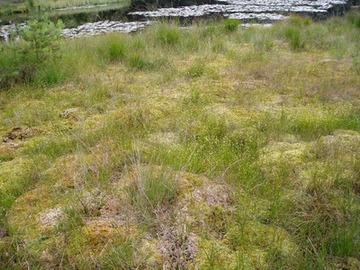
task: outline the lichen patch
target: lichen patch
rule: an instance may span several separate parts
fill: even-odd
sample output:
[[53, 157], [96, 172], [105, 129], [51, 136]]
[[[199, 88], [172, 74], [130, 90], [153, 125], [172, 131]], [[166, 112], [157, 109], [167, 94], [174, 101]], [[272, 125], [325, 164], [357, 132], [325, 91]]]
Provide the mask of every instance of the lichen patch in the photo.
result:
[[39, 220], [42, 226], [46, 228], [51, 228], [57, 225], [62, 218], [64, 217], [64, 213], [61, 207], [59, 206], [57, 206], [54, 208], [47, 209], [39, 214]]

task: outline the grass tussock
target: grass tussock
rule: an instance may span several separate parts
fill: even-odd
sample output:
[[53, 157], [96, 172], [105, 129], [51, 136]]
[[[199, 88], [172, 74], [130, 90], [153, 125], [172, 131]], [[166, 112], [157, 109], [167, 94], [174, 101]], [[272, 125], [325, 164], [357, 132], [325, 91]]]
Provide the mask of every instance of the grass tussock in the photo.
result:
[[[133, 35], [114, 34], [64, 41], [60, 44], [59, 57], [45, 61], [23, 78], [18, 74], [11, 74], [0, 93], [0, 268], [60, 269], [64, 268], [145, 269], [358, 269], [360, 265], [360, 199], [360, 110], [358, 54], [359, 42], [358, 12], [352, 12], [343, 17], [316, 23], [305, 17], [295, 17], [266, 29], [255, 27], [242, 29], [229, 20], [207, 25], [199, 22], [189, 29], [179, 29], [176, 24], [161, 23]], [[9, 67], [15, 56], [10, 53], [0, 55], [0, 68]], [[12, 52], [10, 48], [2, 44], [2, 52]]]

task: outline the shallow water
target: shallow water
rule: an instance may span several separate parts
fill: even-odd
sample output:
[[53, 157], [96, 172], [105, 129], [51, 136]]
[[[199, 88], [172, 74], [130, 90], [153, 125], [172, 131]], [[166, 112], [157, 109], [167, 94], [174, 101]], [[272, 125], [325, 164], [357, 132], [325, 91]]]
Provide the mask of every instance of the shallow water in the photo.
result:
[[[336, 12], [341, 12], [348, 8], [348, 1], [344, 0], [328, 0], [316, 1], [306, 0], [302, 1], [270, 0], [266, 1], [254, 0], [221, 0], [222, 4], [192, 6], [188, 6], [175, 8], [163, 8], [153, 11], [142, 11], [130, 12], [128, 15], [150, 18], [163, 17], [161, 18], [172, 17], [199, 17], [214, 14], [221, 14], [228, 17], [259, 19], [260, 21], [264, 18], [269, 20], [273, 16], [275, 20], [284, 19], [284, 17], [271, 15], [267, 14], [274, 14], [281, 15], [293, 13], [305, 13], [311, 16], [326, 15]], [[251, 12], [252, 16], [246, 16]], [[237, 16], [230, 16], [233, 14], [237, 14]]]
[[[145, 27], [158, 18], [178, 18], [182, 19], [205, 18], [216, 16], [238, 19], [245, 23], [259, 23], [268, 24], [272, 22], [285, 19], [291, 14], [306, 14], [316, 19], [326, 18], [327, 16], [335, 14], [341, 14], [351, 6], [352, 0], [318, 0], [316, 1], [308, 0], [218, 0], [216, 4], [197, 5], [172, 8], [163, 8], [153, 11], [136, 11], [125, 14], [116, 14], [117, 9], [106, 10], [106, 6], [100, 8], [104, 9], [101, 14], [96, 12], [95, 22], [87, 22], [71, 28], [67, 28], [63, 30], [63, 36], [72, 38], [83, 36], [96, 35], [108, 32], [123, 32], [127, 33], [136, 31]], [[13, 24], [0, 27], [0, 38], [7, 39], [9, 31], [15, 28]], [[74, 7], [70, 9], [73, 11], [86, 9], [91, 10], [92, 7]], [[74, 17], [78, 14], [84, 13], [74, 13]]]

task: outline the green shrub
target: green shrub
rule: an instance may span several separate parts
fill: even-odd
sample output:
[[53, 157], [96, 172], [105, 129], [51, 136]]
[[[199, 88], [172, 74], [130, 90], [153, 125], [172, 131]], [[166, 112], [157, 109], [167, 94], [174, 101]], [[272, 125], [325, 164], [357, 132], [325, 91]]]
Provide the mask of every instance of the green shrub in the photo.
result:
[[25, 28], [19, 32], [20, 38], [25, 41], [24, 51], [22, 52], [25, 59], [31, 62], [40, 63], [56, 56], [56, 53], [59, 49], [59, 41], [61, 37], [61, 30], [64, 25], [60, 20], [55, 24], [45, 17], [40, 17], [42, 18], [29, 20]]
[[239, 25], [239, 20], [235, 19], [227, 19], [225, 20], [225, 24], [224, 26], [226, 31], [231, 32], [233, 32], [237, 30]]

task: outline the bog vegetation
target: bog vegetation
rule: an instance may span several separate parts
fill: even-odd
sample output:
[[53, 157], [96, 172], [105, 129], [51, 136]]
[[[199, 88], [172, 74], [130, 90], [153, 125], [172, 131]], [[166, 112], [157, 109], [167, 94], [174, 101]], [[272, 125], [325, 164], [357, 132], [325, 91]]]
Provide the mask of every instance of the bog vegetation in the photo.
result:
[[[175, 24], [160, 23], [133, 35], [114, 34], [70, 40], [56, 40], [59, 25], [45, 24], [45, 29], [53, 29], [38, 42], [33, 30], [16, 43], [1, 44], [0, 141], [0, 269], [7, 269], [356, 269], [360, 268], [360, 12], [352, 12], [343, 17], [316, 23], [305, 17], [293, 17], [270, 28], [255, 27], [241, 28], [234, 20], [208, 24], [200, 22], [183, 30]], [[10, 67], [15, 67], [6, 77]], [[24, 51], [19, 46], [30, 48]]]

